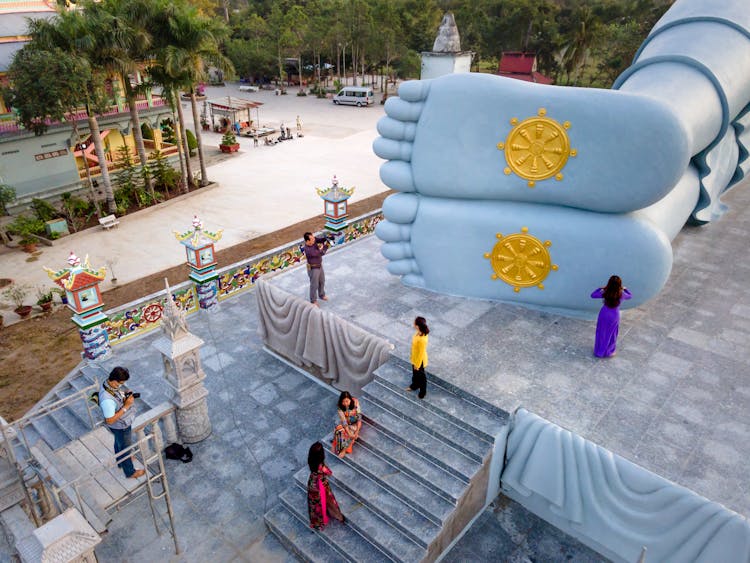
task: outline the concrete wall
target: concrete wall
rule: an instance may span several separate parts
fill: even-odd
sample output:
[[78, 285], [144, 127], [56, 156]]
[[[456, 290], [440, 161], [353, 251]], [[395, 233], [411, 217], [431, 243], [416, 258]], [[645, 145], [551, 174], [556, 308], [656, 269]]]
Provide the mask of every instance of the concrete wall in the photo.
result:
[[[53, 131], [42, 136], [16, 136], [6, 139], [0, 139], [0, 176], [3, 182], [15, 188], [18, 199], [31, 196], [44, 191], [51, 187], [66, 186], [78, 187], [79, 179], [75, 159], [68, 143], [72, 132], [68, 129]], [[62, 156], [51, 156], [55, 151], [66, 151]]]

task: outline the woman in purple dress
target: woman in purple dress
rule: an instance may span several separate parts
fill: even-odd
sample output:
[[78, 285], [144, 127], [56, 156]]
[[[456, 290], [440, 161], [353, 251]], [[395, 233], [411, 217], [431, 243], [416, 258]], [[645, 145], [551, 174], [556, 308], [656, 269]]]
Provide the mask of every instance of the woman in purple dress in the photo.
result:
[[620, 314], [619, 307], [622, 300], [627, 300], [632, 297], [631, 293], [622, 286], [622, 282], [619, 276], [612, 275], [604, 288], [598, 288], [591, 294], [591, 298], [603, 298], [603, 304], [598, 315], [594, 351], [594, 355], [598, 357], [610, 357], [615, 355], [619, 328]]

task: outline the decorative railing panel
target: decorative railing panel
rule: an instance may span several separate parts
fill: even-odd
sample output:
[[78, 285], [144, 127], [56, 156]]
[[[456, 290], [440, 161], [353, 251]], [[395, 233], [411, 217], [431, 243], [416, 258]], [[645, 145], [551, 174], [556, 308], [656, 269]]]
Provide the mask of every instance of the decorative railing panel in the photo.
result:
[[[222, 301], [253, 288], [259, 277], [265, 274], [281, 271], [298, 264], [304, 260], [300, 242], [295, 242], [258, 255], [218, 270], [219, 292], [218, 299]], [[106, 312], [109, 318], [103, 325], [108, 332], [110, 344], [114, 346], [131, 338], [145, 334], [159, 327], [166, 302], [166, 297], [163, 292], [159, 292]], [[355, 241], [374, 232], [375, 227], [382, 218], [382, 213], [379, 209], [366, 215], [353, 219], [346, 228], [335, 236], [331, 252], [350, 242]], [[197, 293], [193, 283], [187, 281], [172, 287], [174, 301], [188, 315], [199, 310]]]

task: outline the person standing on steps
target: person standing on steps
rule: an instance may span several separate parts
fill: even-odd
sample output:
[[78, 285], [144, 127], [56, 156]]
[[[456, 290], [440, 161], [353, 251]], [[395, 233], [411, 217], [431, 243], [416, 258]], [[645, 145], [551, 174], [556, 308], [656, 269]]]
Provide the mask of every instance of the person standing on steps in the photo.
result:
[[[131, 426], [135, 416], [135, 411], [132, 407], [135, 399], [134, 394], [125, 388], [124, 384], [129, 378], [129, 372], [126, 368], [118, 366], [111, 371], [107, 380], [102, 383], [99, 392], [99, 404], [107, 426], [114, 436], [114, 451], [116, 455], [132, 446], [132, 435]], [[135, 469], [132, 458], [132, 451], [126, 456], [117, 456], [118, 465], [124, 472], [126, 477], [137, 479], [146, 474], [144, 469]]]
[[425, 318], [418, 316], [413, 323], [416, 331], [412, 338], [411, 354], [410, 358], [413, 372], [411, 385], [405, 389], [408, 391], [419, 390], [418, 397], [423, 400], [426, 394], [427, 383], [425, 369], [428, 363], [427, 347], [429, 330]]
[[619, 330], [620, 314], [619, 307], [622, 300], [629, 300], [632, 296], [629, 290], [623, 287], [620, 276], [613, 275], [609, 279], [606, 287], [599, 287], [591, 294], [591, 298], [603, 298], [603, 304], [598, 315], [595, 338], [594, 355], [601, 358], [611, 357], [616, 354], [616, 346]]
[[327, 238], [323, 237], [316, 237], [310, 232], [304, 232], [304, 244], [302, 248], [307, 260], [307, 270], [310, 282], [309, 293], [310, 302], [317, 306], [319, 298], [325, 301], [329, 300], [325, 291], [325, 276], [323, 268], [323, 257], [329, 248], [330, 244]]
[[324, 447], [320, 442], [316, 442], [310, 448], [308, 455], [308, 462], [310, 473], [307, 486], [308, 508], [311, 529], [322, 530], [329, 520], [329, 515], [345, 525], [346, 519], [340, 509], [327, 479], [333, 473], [325, 464], [325, 454]]

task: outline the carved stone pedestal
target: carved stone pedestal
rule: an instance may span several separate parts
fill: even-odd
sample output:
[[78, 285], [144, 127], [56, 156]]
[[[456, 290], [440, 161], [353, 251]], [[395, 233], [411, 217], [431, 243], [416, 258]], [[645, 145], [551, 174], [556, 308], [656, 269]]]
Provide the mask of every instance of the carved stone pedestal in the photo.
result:
[[165, 380], [172, 389], [171, 401], [176, 407], [176, 418], [180, 441], [184, 443], [195, 443], [203, 440], [211, 434], [212, 429], [206, 399], [208, 392], [202, 382], [206, 376], [200, 361], [200, 351], [203, 341], [188, 331], [184, 314], [175, 303], [167, 284], [168, 301], [163, 315], [162, 326], [163, 336], [152, 345], [162, 354]]
[[211, 434], [211, 426], [206, 399], [208, 392], [202, 382], [206, 376], [201, 366], [199, 350], [203, 343], [201, 339], [188, 332], [176, 340], [163, 336], [154, 343], [154, 347], [162, 353], [165, 379], [172, 389], [171, 401], [177, 407], [176, 416], [179, 435], [182, 443], [193, 443], [201, 441]]

